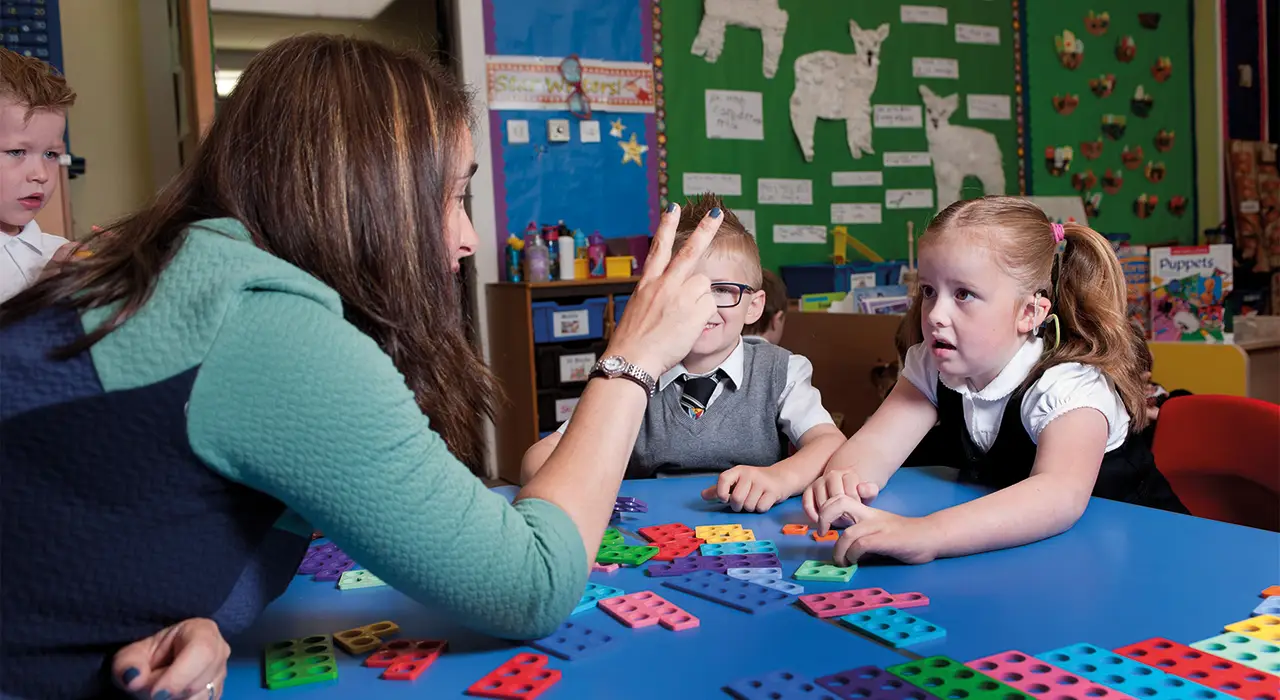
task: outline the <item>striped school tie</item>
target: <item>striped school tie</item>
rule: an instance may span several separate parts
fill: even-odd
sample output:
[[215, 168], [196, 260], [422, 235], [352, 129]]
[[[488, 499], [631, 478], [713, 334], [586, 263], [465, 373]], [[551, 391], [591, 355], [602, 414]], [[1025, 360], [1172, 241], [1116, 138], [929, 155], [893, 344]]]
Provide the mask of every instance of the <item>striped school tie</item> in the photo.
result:
[[691, 377], [685, 374], [680, 400], [681, 406], [695, 419], [699, 418], [705, 413], [707, 405], [719, 382], [720, 371], [718, 370], [711, 375], [703, 377]]

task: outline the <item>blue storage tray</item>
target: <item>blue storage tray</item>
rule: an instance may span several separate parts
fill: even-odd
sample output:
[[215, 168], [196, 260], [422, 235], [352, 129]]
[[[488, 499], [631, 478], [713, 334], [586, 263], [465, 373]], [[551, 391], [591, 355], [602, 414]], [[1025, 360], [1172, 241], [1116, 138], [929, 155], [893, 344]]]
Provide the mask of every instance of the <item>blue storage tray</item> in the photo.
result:
[[552, 343], [574, 340], [602, 338], [604, 312], [607, 305], [607, 297], [589, 298], [579, 304], [563, 304], [553, 301], [532, 302], [534, 343]]
[[625, 311], [626, 306], [630, 299], [630, 295], [614, 295], [614, 320], [615, 324], [620, 323], [621, 320]]

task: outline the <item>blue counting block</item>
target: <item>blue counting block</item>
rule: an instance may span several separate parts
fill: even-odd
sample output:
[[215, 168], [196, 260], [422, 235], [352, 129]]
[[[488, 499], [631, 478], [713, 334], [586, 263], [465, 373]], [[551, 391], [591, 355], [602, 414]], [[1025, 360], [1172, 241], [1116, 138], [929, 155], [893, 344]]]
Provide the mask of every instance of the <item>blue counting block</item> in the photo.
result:
[[860, 631], [895, 648], [900, 648], [928, 641], [944, 638], [947, 634], [944, 628], [893, 607], [883, 607], [865, 612], [846, 615], [839, 618], [843, 623]]
[[704, 556], [738, 555], [749, 554], [779, 554], [773, 541], [761, 540], [759, 541], [737, 542], [714, 544], [704, 544], [700, 546], [700, 554]]
[[664, 582], [666, 586], [750, 613], [769, 612], [783, 608], [796, 599], [793, 595], [710, 571], [702, 571], [691, 574], [674, 577]]
[[738, 578], [743, 580], [764, 579], [782, 579], [782, 569], [775, 567], [767, 567], [765, 568], [732, 568], [727, 570], [726, 574], [734, 578]]
[[782, 670], [769, 673], [757, 678], [744, 679], [728, 684], [724, 689], [732, 696], [741, 700], [841, 700], [838, 696], [818, 685], [806, 676], [787, 670]]
[[804, 593], [804, 587], [800, 584], [795, 583], [778, 579], [747, 579], [740, 579], [778, 591], [792, 595], [799, 595]]
[[1253, 616], [1266, 615], [1280, 615], [1280, 596], [1271, 596], [1258, 605], [1253, 611]]
[[592, 582], [588, 582], [583, 595], [579, 603], [574, 609], [571, 614], [577, 614], [595, 607], [600, 600], [616, 597], [625, 594], [624, 590], [617, 588]]
[[1229, 696], [1186, 679], [1168, 674], [1161, 670], [1116, 654], [1104, 648], [1084, 643], [1080, 643], [1036, 655], [1040, 660], [1136, 698], [1145, 698], [1149, 700], [1231, 700]]
[[530, 642], [529, 646], [569, 661], [601, 651], [615, 642], [615, 638], [611, 635], [589, 629], [573, 622], [565, 622], [550, 636]]

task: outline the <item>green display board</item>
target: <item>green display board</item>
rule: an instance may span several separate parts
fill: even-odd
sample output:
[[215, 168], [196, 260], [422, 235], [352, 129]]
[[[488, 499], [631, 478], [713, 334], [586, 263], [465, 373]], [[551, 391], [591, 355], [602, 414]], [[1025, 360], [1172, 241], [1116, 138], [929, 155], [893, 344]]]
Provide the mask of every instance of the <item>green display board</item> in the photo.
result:
[[[822, 0], [779, 0], [778, 5], [788, 15], [780, 59], [773, 77], [766, 77], [762, 31], [732, 24], [725, 28], [723, 50], [714, 63], [693, 51], [705, 10], [716, 4], [711, 0], [663, 0], [655, 4], [655, 41], [659, 86], [659, 179], [671, 200], [684, 200], [685, 173], [740, 175], [740, 194], [724, 197], [730, 208], [754, 212], [756, 234], [765, 266], [831, 261], [832, 243], [775, 241], [775, 226], [834, 226], [832, 204], [879, 204], [880, 223], [849, 223], [849, 233], [887, 259], [907, 258], [906, 223], [914, 222], [917, 236], [937, 209], [936, 194], [927, 206], [889, 209], [886, 194], [892, 190], [935, 190], [934, 168], [930, 164], [885, 168], [884, 154], [923, 154], [929, 151], [921, 84], [941, 97], [957, 94], [958, 107], [948, 123], [980, 129], [995, 137], [988, 152], [1000, 151], [995, 172], [1003, 175], [1005, 193], [1022, 193], [1019, 144], [1021, 112], [1016, 87], [1020, 78], [1021, 41], [1016, 32], [1017, 2], [993, 0], [926, 0], [913, 7], [893, 2], [842, 2]], [[875, 106], [917, 106], [923, 122], [908, 128], [871, 126], [872, 153], [853, 158], [846, 134], [846, 120], [818, 119], [814, 128], [812, 161], [806, 160], [792, 124], [791, 101], [797, 86], [796, 60], [817, 51], [855, 54], [850, 20], [867, 32], [889, 25], [881, 47], [877, 82], [869, 100], [871, 124], [876, 124]], [[708, 132], [708, 90], [759, 94], [759, 138], [710, 138]], [[801, 179], [811, 182], [811, 205], [758, 202], [759, 179]], [[959, 77], [916, 77], [916, 58], [954, 59]], [[1003, 116], [986, 111], [970, 119], [969, 95], [1006, 97], [1009, 111]], [[982, 181], [968, 176], [959, 190], [962, 198], [983, 194]], [[866, 181], [864, 173], [882, 173], [882, 184], [833, 185], [833, 172], [841, 183]], [[952, 139], [966, 149], [969, 139]], [[742, 133], [752, 136], [750, 123]], [[755, 110], [748, 102], [743, 112]]]
[[[1067, 195], [1082, 191], [1086, 204], [1097, 203], [1096, 212], [1089, 210], [1091, 226], [1104, 233], [1127, 233], [1137, 243], [1194, 242], [1196, 226], [1194, 200], [1196, 176], [1192, 102], [1191, 9], [1186, 0], [1097, 0], [1088, 4], [1072, 0], [1037, 0], [1027, 4], [1027, 49], [1030, 152], [1030, 191], [1037, 195]], [[1047, 149], [1071, 147], [1073, 154], [1069, 168], [1057, 176], [1052, 174], [1045, 155]], [[1083, 44], [1083, 51], [1062, 59], [1059, 50], [1066, 30]], [[1124, 133], [1104, 134], [1104, 120], [1109, 115], [1124, 118]], [[1140, 215], [1134, 208], [1143, 195], [1158, 199]], [[1058, 112], [1068, 94], [1079, 101], [1069, 115]], [[1134, 104], [1133, 98], [1140, 85], [1151, 104]], [[1158, 183], [1146, 175], [1150, 164], [1154, 178], [1163, 163], [1164, 175]], [[1182, 214], [1170, 210], [1169, 204], [1181, 196]], [[1102, 152], [1092, 160], [1086, 152], [1100, 142]], [[1172, 136], [1158, 145], [1166, 151], [1157, 150], [1158, 135]], [[1105, 176], [1108, 170], [1121, 179], [1108, 182]], [[1111, 81], [1115, 79], [1109, 95], [1099, 96]], [[1162, 57], [1170, 59], [1168, 66], [1156, 67]], [[1128, 52], [1133, 57], [1126, 62], [1120, 58]], [[1123, 152], [1129, 148], [1128, 164]]]

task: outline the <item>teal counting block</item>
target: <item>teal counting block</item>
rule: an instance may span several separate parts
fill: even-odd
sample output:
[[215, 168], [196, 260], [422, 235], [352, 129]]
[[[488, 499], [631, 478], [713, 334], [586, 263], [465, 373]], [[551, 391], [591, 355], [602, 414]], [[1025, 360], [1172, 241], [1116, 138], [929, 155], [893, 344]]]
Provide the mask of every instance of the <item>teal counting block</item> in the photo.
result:
[[804, 581], [829, 582], [848, 582], [857, 570], [857, 564], [846, 567], [838, 567], [833, 564], [814, 560], [806, 560], [793, 574], [794, 579]]
[[777, 567], [767, 567], [763, 568], [731, 568], [726, 571], [728, 576], [745, 580], [764, 579], [778, 580], [782, 578], [782, 569]]
[[716, 544], [703, 544], [700, 548], [700, 554], [704, 556], [737, 555], [748, 554], [779, 554], [774, 542], [766, 540], [760, 541], [735, 542]]
[[583, 595], [579, 603], [573, 610], [571, 614], [577, 614], [595, 607], [599, 601], [610, 598], [620, 596], [625, 594], [624, 590], [617, 588], [592, 582], [588, 582]]
[[1109, 650], [1091, 644], [1079, 643], [1037, 655], [1038, 659], [1066, 671], [1077, 674], [1091, 681], [1109, 687], [1133, 697], [1151, 700], [1232, 700], [1229, 696], [1186, 679], [1165, 673], [1161, 670], [1119, 655]]
[[342, 573], [337, 585], [340, 590], [348, 590], [386, 586], [387, 584], [367, 570], [350, 570]]
[[1189, 645], [1194, 649], [1203, 651], [1270, 674], [1280, 676], [1280, 645], [1264, 640], [1236, 633], [1225, 633]]
[[944, 638], [946, 634], [946, 629], [893, 607], [884, 607], [863, 612], [843, 616], [839, 618], [842, 623], [895, 648], [899, 648]]

